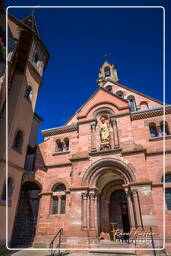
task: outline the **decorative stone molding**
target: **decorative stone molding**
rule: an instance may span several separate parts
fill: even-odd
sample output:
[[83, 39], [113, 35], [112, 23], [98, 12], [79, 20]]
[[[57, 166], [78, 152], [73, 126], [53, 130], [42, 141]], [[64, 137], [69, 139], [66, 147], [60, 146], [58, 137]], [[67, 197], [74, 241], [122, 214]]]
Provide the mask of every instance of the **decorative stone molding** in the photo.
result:
[[[148, 111], [146, 111], [142, 112], [142, 111], [138, 113], [139, 112], [131, 113], [131, 120], [136, 120], [149, 118], [157, 116], [160, 116], [164, 114], [164, 107], [162, 107], [158, 109], [148, 109]], [[171, 108], [169, 105], [168, 107], [166, 106], [165, 110], [165, 114], [170, 114], [171, 112]]]
[[67, 162], [63, 163], [55, 164], [49, 165], [44, 166], [47, 168], [61, 167], [70, 166], [73, 164], [70, 162]]
[[100, 151], [94, 152], [90, 152], [89, 155], [92, 156], [104, 155], [108, 155], [112, 154], [117, 153], [117, 154], [121, 152], [121, 149], [114, 149], [112, 150]]
[[71, 152], [69, 151], [62, 151], [60, 152], [56, 152], [52, 153], [52, 156], [61, 155], [65, 154], [69, 154]]
[[113, 132], [112, 130], [113, 145], [114, 148], [119, 148], [119, 138], [118, 129], [116, 117], [110, 117], [110, 121], [112, 128]]
[[83, 192], [81, 195], [81, 196], [83, 200], [87, 200], [89, 196], [89, 193], [87, 192]]
[[141, 144], [137, 144], [133, 143], [134, 144], [124, 145], [122, 147], [122, 155], [126, 155], [136, 153], [145, 153], [146, 151]]
[[42, 134], [44, 137], [49, 136], [60, 134], [69, 133], [69, 132], [78, 131], [78, 127], [77, 124], [73, 124], [73, 125], [64, 126], [51, 129], [47, 130], [43, 130], [42, 133]]
[[90, 190], [89, 195], [90, 200], [95, 200], [96, 197], [97, 199], [97, 192], [95, 191], [91, 191]]
[[96, 120], [92, 122], [91, 123], [91, 151], [96, 151], [96, 132], [97, 120]]

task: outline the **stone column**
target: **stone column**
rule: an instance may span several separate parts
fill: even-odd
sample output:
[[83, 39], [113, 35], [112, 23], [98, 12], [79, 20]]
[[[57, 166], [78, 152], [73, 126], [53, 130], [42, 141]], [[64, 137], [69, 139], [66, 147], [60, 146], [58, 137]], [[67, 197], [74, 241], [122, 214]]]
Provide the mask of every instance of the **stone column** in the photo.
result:
[[91, 151], [96, 151], [96, 126], [97, 122], [95, 121], [91, 123]]
[[91, 191], [89, 194], [90, 204], [90, 212], [89, 217], [90, 229], [93, 229], [93, 231], [96, 227], [97, 213], [97, 199], [96, 201], [97, 197], [97, 193], [95, 191]]
[[139, 201], [138, 194], [137, 190], [133, 189], [132, 191], [132, 195], [135, 208], [136, 220], [137, 227], [143, 227], [141, 215]]
[[113, 143], [114, 141], [113, 145], [114, 143], [114, 148], [118, 148], [119, 146], [119, 138], [118, 133], [117, 122], [116, 118], [112, 118], [110, 119], [111, 123], [113, 132], [112, 138], [113, 136]]
[[61, 195], [56, 196], [58, 197], [58, 208], [57, 211], [59, 215], [61, 211]]
[[101, 214], [100, 218], [101, 230], [103, 232], [109, 232], [109, 224], [110, 226], [109, 221], [109, 201], [103, 198], [101, 198], [101, 204], [102, 204], [103, 201], [103, 206], [101, 205]]
[[134, 206], [132, 197], [131, 192], [128, 188], [125, 188], [125, 190], [127, 198], [128, 207], [129, 213], [129, 220], [131, 229], [135, 228], [136, 226], [136, 224], [135, 219], [136, 221]]
[[87, 228], [87, 223], [88, 215], [87, 217], [88, 205], [88, 194], [89, 193], [85, 192], [83, 193], [82, 194], [82, 227], [83, 229], [87, 229], [88, 227]]

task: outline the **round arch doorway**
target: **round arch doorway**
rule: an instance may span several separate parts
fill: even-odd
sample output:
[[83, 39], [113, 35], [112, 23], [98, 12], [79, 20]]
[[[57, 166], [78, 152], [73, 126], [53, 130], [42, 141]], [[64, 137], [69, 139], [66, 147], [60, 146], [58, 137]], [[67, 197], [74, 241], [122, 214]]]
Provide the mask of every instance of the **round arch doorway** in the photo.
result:
[[18, 206], [16, 213], [14, 225], [13, 229], [13, 233], [11, 241], [11, 245], [14, 247], [26, 247], [31, 246], [34, 239], [34, 237], [36, 230], [37, 219], [38, 213], [39, 203], [39, 199], [40, 187], [34, 182], [27, 181], [21, 185], [20, 196]]
[[99, 223], [98, 222], [99, 235], [102, 233], [108, 234], [107, 237], [111, 239], [113, 239], [113, 229], [118, 229], [122, 232], [129, 232], [130, 230], [129, 216], [128, 205], [126, 194], [123, 187], [124, 182], [122, 178], [118, 175], [113, 172], [108, 172], [104, 173], [99, 179], [97, 183], [97, 185], [99, 193], [99, 205], [98, 209]]
[[[129, 217], [128, 212], [128, 207], [126, 195], [125, 191], [123, 189], [119, 189], [114, 191], [113, 191], [110, 196], [109, 209], [109, 224], [113, 223], [117, 226], [114, 228], [117, 228], [125, 233], [130, 231]], [[112, 231], [110, 226], [110, 232]]]

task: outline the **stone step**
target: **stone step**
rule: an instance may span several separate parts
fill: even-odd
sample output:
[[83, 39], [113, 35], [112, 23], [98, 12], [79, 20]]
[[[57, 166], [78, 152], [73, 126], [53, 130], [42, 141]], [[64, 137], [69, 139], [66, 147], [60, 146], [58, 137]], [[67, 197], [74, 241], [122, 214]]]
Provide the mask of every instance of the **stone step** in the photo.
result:
[[122, 252], [124, 251], [120, 252], [118, 252], [114, 251], [116, 252], [101, 251], [102, 252], [97, 252], [89, 253], [88, 256], [134, 256], [137, 254], [133, 253], [135, 254], [130, 253]]
[[129, 251], [121, 250], [115, 251], [117, 250], [108, 251], [110, 250], [100, 250], [96, 251], [89, 251], [89, 254], [87, 255], [92, 256], [134, 256], [137, 254], [133, 251]]

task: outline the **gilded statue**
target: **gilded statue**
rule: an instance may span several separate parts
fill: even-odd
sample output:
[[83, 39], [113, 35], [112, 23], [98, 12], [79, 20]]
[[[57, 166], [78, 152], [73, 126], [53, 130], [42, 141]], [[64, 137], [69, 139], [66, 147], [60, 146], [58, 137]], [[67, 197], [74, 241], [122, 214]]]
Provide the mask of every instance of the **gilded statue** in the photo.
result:
[[110, 137], [110, 132], [105, 119], [106, 118], [102, 117], [101, 120], [100, 135], [101, 143], [109, 143]]

